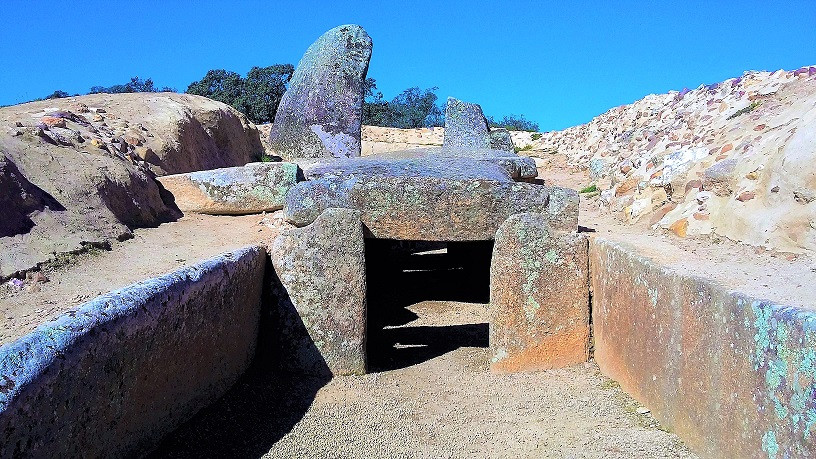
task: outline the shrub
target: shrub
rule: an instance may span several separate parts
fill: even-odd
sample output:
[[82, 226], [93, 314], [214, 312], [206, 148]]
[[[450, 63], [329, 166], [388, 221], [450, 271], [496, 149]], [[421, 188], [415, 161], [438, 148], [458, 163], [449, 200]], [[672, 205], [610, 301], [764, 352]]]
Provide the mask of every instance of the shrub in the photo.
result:
[[539, 127], [537, 123], [526, 119], [523, 115], [515, 116], [517, 115], [510, 115], [508, 116], [504, 116], [500, 121], [496, 121], [493, 117], [487, 117], [488, 124], [491, 128], [493, 127], [504, 128], [509, 130], [524, 131], [538, 131]]
[[531, 140], [534, 141], [538, 140], [542, 138], [542, 134], [538, 132], [536, 132], [531, 135]]

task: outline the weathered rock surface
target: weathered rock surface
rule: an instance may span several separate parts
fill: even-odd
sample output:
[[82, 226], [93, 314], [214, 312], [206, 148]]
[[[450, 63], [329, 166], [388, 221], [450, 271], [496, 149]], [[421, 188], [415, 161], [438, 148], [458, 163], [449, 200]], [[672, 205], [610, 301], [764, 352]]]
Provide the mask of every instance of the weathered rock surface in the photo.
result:
[[561, 131], [544, 133], [530, 144], [537, 150], [555, 151], [566, 156], [570, 165], [592, 169], [593, 164], [605, 165], [596, 185], [601, 194], [598, 204], [630, 223], [653, 220], [664, 229], [684, 227], [684, 236], [715, 234], [753, 245], [783, 251], [812, 253], [816, 247], [816, 163], [812, 160], [816, 137], [812, 128], [816, 120], [816, 67], [805, 67], [794, 71], [750, 72], [723, 82], [657, 95], [650, 95], [632, 104], [614, 108], [585, 124]]
[[219, 215], [235, 215], [277, 210], [283, 207], [285, 195], [298, 181], [298, 166], [292, 163], [278, 162], [264, 162], [262, 163], [250, 163], [244, 166], [164, 176], [157, 178], [165, 189], [172, 194], [175, 204], [181, 211]]
[[494, 164], [507, 173], [494, 176], [497, 180], [531, 180], [537, 176], [537, 170], [533, 159], [495, 150], [483, 149], [432, 148], [434, 147], [390, 152], [350, 160], [316, 159], [293, 159], [301, 167], [305, 178], [310, 180], [328, 174], [340, 175], [359, 174], [387, 174], [389, 169], [405, 168], [407, 173], [415, 175], [426, 173], [435, 174], [441, 177], [478, 177], [495, 173]]
[[167, 93], [140, 93], [136, 94], [99, 94], [36, 102], [0, 108], [0, 148], [5, 159], [3, 187], [17, 196], [6, 198], [15, 209], [8, 208], [10, 222], [0, 237], [0, 278], [31, 268], [60, 253], [77, 251], [90, 244], [105, 244], [112, 240], [129, 238], [133, 228], [156, 225], [175, 217], [177, 212], [163, 201], [152, 175], [245, 164], [263, 152], [256, 129], [231, 107], [202, 97]]
[[278, 108], [269, 138], [271, 148], [284, 159], [300, 157], [359, 157], [361, 152], [360, 137], [364, 91], [363, 85], [372, 51], [372, 41], [363, 28], [357, 25], [343, 25], [328, 31], [310, 46], [299, 63]]
[[133, 457], [149, 451], [164, 436], [221, 396], [235, 383], [251, 364], [256, 348], [265, 259], [264, 250], [258, 247], [247, 247], [99, 296], [14, 342], [0, 347], [0, 457]]
[[445, 128], [443, 146], [448, 147], [477, 148], [490, 148], [491, 146], [488, 124], [479, 104], [465, 102], [452, 97], [448, 97], [446, 106], [445, 121]]
[[490, 326], [491, 370], [498, 372], [530, 371], [562, 367], [586, 361], [588, 357], [589, 341], [589, 284], [587, 238], [579, 233], [554, 231], [547, 216], [531, 213], [521, 213], [509, 217], [501, 226], [496, 235], [491, 268], [490, 293]]
[[286, 220], [297, 226], [304, 226], [312, 222], [327, 208], [333, 207], [359, 209], [368, 236], [377, 238], [438, 241], [491, 240], [500, 224], [511, 215], [521, 212], [536, 212], [548, 215], [554, 228], [570, 231], [577, 229], [578, 200], [577, 192], [561, 188], [513, 181], [505, 167], [471, 158], [429, 158], [422, 159], [399, 159], [384, 161], [371, 161], [359, 160], [344, 162], [334, 170], [330, 167], [321, 169], [304, 167], [315, 179], [297, 184], [287, 195], [284, 210]]
[[492, 149], [510, 152], [514, 152], [514, 145], [509, 131], [503, 128], [494, 128], [489, 131], [490, 147]]
[[274, 328], [278, 342], [275, 349], [282, 370], [322, 376], [333, 375], [364, 374], [366, 370], [366, 287], [364, 234], [359, 212], [348, 209], [327, 209], [309, 226], [287, 230], [274, 240], [271, 250], [271, 257], [277, 279], [273, 280], [273, 294], [277, 301], [277, 306], [272, 313], [277, 323]]
[[[814, 354], [816, 335], [813, 296], [793, 292], [783, 301], [768, 301], [749, 293], [757, 290], [750, 278], [744, 283], [730, 281], [731, 276], [723, 275], [714, 281], [708, 271], [722, 271], [723, 266], [707, 255], [689, 263], [684, 249], [638, 246], [636, 238], [621, 241], [598, 236], [592, 238], [589, 257], [592, 271], [594, 356], [603, 373], [618, 381], [622, 388], [650, 409], [663, 426], [675, 432], [703, 457], [816, 457], [816, 444], [813, 440], [813, 420], [816, 413]], [[787, 290], [800, 290], [793, 287], [800, 278], [787, 284]], [[777, 276], [780, 270], [770, 270]]]
[[469, 150], [490, 149], [513, 153], [514, 145], [510, 133], [506, 129], [500, 128], [490, 129], [479, 104], [464, 102], [450, 96], [447, 100], [443, 147], [448, 148]]

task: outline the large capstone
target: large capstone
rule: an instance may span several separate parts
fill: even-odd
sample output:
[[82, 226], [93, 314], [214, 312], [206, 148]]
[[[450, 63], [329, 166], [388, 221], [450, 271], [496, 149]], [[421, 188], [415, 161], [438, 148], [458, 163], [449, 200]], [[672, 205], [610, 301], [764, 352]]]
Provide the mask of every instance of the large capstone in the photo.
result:
[[372, 50], [372, 41], [364, 29], [357, 25], [343, 25], [328, 31], [310, 46], [300, 61], [278, 108], [269, 138], [271, 148], [284, 159], [299, 157], [311, 158], [320, 157], [344, 158], [361, 156], [361, 125], [364, 94], [364, 83]]
[[298, 183], [287, 195], [284, 210], [286, 220], [298, 227], [310, 224], [326, 209], [333, 207], [359, 209], [368, 237], [403, 240], [456, 241], [492, 240], [500, 224], [511, 215], [522, 212], [536, 212], [545, 215], [553, 227], [565, 231], [577, 231], [578, 195], [574, 190], [515, 181], [511, 174], [514, 167], [511, 157], [506, 164], [464, 157], [429, 157], [373, 160], [363, 158], [302, 167], [311, 180]]
[[586, 361], [588, 357], [589, 330], [588, 243], [585, 236], [574, 231], [564, 232], [556, 230], [547, 216], [534, 213], [524, 213], [511, 216], [501, 226], [496, 235], [491, 265], [490, 296], [491, 313], [489, 343], [492, 355], [491, 370], [498, 372], [529, 371], [562, 367]]
[[295, 163], [277, 162], [251, 163], [244, 166], [170, 175], [157, 178], [162, 185], [173, 197], [175, 204], [181, 211], [218, 215], [232, 215], [256, 213], [277, 210], [283, 207], [285, 195], [298, 181], [298, 167]]
[[271, 289], [277, 304], [272, 313], [277, 323], [274, 329], [278, 345], [274, 352], [278, 354], [281, 370], [319, 376], [361, 374], [366, 372], [365, 344], [366, 340], [366, 288], [364, 235], [359, 212], [347, 209], [327, 209], [310, 226], [286, 230], [274, 240], [270, 251], [274, 272]]

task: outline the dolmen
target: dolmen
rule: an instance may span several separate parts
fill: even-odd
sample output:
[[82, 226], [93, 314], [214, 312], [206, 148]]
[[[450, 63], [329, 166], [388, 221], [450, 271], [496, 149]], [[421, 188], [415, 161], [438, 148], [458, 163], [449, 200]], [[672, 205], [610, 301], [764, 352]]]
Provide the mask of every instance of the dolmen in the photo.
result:
[[251, 164], [241, 167], [162, 178], [162, 183], [183, 210], [212, 213], [236, 213], [283, 208], [283, 217], [290, 225], [268, 247], [274, 271], [270, 289], [277, 303], [270, 313], [275, 335], [273, 346], [283, 370], [319, 375], [361, 374], [366, 372], [366, 238], [406, 241], [494, 241], [490, 281], [490, 326], [491, 370], [501, 372], [534, 370], [571, 365], [588, 359], [589, 309], [587, 239], [578, 232], [578, 192], [544, 183], [538, 176], [534, 161], [515, 154], [509, 132], [490, 128], [479, 105], [448, 98], [443, 146], [359, 157], [362, 93], [372, 42], [361, 26], [345, 25], [328, 31], [310, 47], [300, 62], [276, 116], [267, 146], [285, 162]]

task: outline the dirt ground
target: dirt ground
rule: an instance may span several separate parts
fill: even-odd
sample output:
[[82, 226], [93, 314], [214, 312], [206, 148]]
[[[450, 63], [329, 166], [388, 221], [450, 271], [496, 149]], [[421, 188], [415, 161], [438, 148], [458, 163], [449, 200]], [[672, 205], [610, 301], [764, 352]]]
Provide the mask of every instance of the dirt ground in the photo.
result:
[[166, 273], [228, 251], [274, 237], [274, 230], [260, 223], [261, 215], [237, 216], [211, 216], [190, 214], [175, 222], [163, 224], [156, 228], [136, 229], [134, 239], [115, 244], [110, 251], [95, 249], [80, 255], [65, 257], [59, 266], [53, 265], [41, 271], [49, 281], [30, 283], [18, 289], [6, 284], [0, 286], [0, 345], [11, 341], [33, 330], [40, 324], [53, 319], [102, 293], [118, 289], [133, 283]]
[[[593, 361], [570, 368], [525, 374], [498, 375], [488, 372], [486, 305], [477, 303], [423, 301], [407, 308], [418, 317], [411, 322], [389, 329], [395, 333], [392, 348], [379, 350], [381, 371], [362, 376], [340, 377], [329, 381], [276, 375], [259, 367], [238, 383], [229, 394], [167, 438], [153, 457], [255, 457], [282, 458], [301, 457], [352, 458], [385, 457], [534, 457], [649, 458], [694, 457], [674, 434], [663, 432], [649, 413], [638, 414], [639, 404], [622, 392], [616, 383], [603, 376]], [[449, 351], [446, 342], [457, 342], [460, 346]]]

